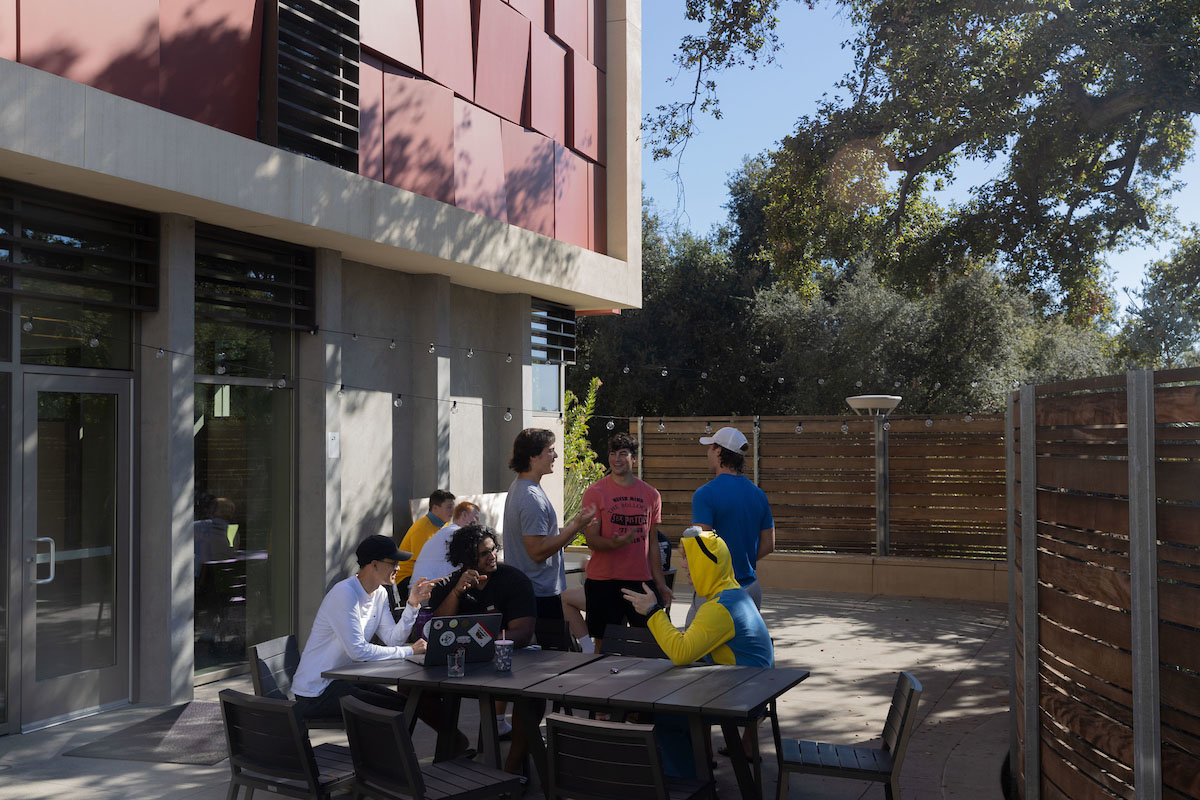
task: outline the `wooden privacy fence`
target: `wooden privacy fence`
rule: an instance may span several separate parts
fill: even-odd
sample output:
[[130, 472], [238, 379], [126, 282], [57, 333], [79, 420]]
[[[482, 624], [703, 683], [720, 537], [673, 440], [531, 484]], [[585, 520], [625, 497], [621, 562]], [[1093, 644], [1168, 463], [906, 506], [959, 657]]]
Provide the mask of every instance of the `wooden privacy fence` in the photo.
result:
[[1011, 623], [1014, 633], [1013, 764], [1022, 797], [1082, 800], [1117, 798], [1200, 798], [1200, 369], [1152, 372], [1023, 388], [1012, 400], [1008, 415], [1009, 430]]
[[641, 437], [640, 475], [662, 493], [664, 531], [674, 538], [691, 520], [691, 496], [696, 488], [711, 478], [704, 447], [697, 442], [707, 427], [736, 426], [751, 440], [745, 471], [768, 495], [776, 523], [778, 550], [992, 559], [1005, 558], [1004, 416], [1000, 415], [912, 416], [895, 414], [886, 421], [869, 417], [759, 417], [755, 434], [755, 418], [633, 418], [629, 429]]

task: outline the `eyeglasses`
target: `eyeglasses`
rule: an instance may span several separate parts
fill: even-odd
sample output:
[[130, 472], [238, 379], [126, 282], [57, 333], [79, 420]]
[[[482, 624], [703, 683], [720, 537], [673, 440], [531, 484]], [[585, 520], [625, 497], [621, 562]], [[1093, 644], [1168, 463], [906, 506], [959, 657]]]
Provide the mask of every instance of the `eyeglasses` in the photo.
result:
[[399, 562], [384, 559], [380, 559], [379, 562], [383, 564], [387, 567], [389, 571], [394, 572], [398, 569]]

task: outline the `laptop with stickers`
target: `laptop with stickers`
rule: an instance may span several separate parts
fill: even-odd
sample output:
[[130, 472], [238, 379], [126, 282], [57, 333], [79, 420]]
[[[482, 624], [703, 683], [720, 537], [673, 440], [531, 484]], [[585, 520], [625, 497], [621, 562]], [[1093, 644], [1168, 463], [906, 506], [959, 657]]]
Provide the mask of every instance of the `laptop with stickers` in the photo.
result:
[[434, 617], [426, 623], [425, 636], [428, 644], [426, 654], [414, 654], [408, 660], [421, 664], [445, 666], [448, 655], [458, 648], [464, 648], [466, 663], [490, 661], [493, 657], [495, 640], [501, 636], [502, 615], [498, 613]]

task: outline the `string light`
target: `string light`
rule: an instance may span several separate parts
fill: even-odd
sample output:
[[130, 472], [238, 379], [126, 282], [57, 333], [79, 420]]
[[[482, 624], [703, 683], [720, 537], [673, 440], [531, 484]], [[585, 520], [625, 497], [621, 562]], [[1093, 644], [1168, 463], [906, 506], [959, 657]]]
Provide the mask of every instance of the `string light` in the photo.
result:
[[802, 434], [804, 429], [803, 424], [798, 422], [793, 430], [797, 434]]
[[627, 365], [623, 367], [622, 372], [627, 375], [630, 373], [630, 369]]
[[666, 377], [668, 376], [668, 369], [664, 367], [661, 371], [661, 376], [665, 378]]
[[753, 432], [756, 434], [760, 433], [761, 430], [759, 421], [759, 417], [756, 415], [754, 419]]
[[507, 353], [509, 354], [506, 354], [505, 362], [511, 364], [513, 360], [511, 353]]
[[934, 423], [932, 418], [926, 418], [924, 423], [926, 428], [932, 427]]
[[227, 370], [226, 366], [222, 363], [219, 363], [216, 367], [216, 372], [218, 375], [222, 375], [226, 374]]
[[281, 375], [277, 381], [276, 386], [281, 389], [286, 388], [287, 383], [286, 380], [286, 375]]
[[843, 434], [847, 433], [849, 429], [848, 423], [844, 420], [841, 424], [840, 429]]
[[353, 341], [358, 341], [359, 337], [357, 333], [353, 333], [352, 332], [351, 337]]
[[389, 349], [391, 350], [395, 350], [396, 348], [396, 344], [395, 339], [391, 339], [389, 343]]
[[890, 431], [891, 427], [891, 425], [890, 421], [885, 420], [882, 426], [883, 430], [886, 431]]
[[784, 384], [785, 380], [784, 377], [781, 376], [777, 378], [777, 383], [780, 385]]
[[22, 330], [28, 333], [32, 331], [34, 326], [32, 319], [26, 319], [22, 324]]
[[900, 387], [902, 382], [900, 380], [896, 380], [893, 385], [895, 389]]
[[456, 415], [458, 411], [458, 401], [456, 400], [452, 402], [451, 413]]
[[711, 435], [713, 431], [712, 425], [706, 421], [705, 425], [704, 432]]
[[936, 391], [940, 389], [942, 385], [940, 381], [936, 381], [938, 382], [935, 382], [933, 387]]
[[855, 387], [857, 388], [861, 388], [864, 382], [860, 379], [855, 382]]
[[658, 426], [658, 432], [661, 433], [665, 432], [666, 428], [664, 423], [661, 417]]
[[156, 359], [163, 359], [165, 356], [165, 350], [162, 348], [158, 348], [156, 352]]
[[973, 422], [974, 418], [972, 414], [969, 411], [964, 418], [964, 422], [969, 424]]
[[512, 411], [511, 413], [511, 408], [507, 408], [504, 414], [503, 418], [505, 422], [511, 422], [513, 418]]
[[739, 376], [739, 382], [744, 383], [747, 381], [747, 376], [743, 374]]
[[339, 398], [344, 396], [345, 392], [345, 387], [343, 383], [341, 386], [340, 384], [338, 391], [337, 390], [337, 395]]
[[707, 379], [709, 375], [710, 374], [706, 371], [702, 371], [700, 374], [701, 379]]
[[613, 419], [609, 419], [605, 426], [607, 430], [611, 431], [615, 429], [615, 423]]
[[398, 393], [395, 397], [393, 401], [393, 406], [396, 408], [401, 408], [403, 405], [403, 400], [402, 395]]
[[428, 353], [430, 354], [434, 354], [436, 352], [436, 348], [435, 344], [431, 342], [429, 345], [428, 349]]
[[818, 377], [818, 385], [820, 386], [824, 386], [825, 384], [825, 379], [824, 377], [820, 377], [819, 379]]
[[474, 353], [473, 349], [469, 348], [467, 353], [465, 357], [469, 359], [473, 358], [474, 354]]
[[94, 336], [88, 342], [90, 348], [97, 348], [99, 345], [99, 339]]

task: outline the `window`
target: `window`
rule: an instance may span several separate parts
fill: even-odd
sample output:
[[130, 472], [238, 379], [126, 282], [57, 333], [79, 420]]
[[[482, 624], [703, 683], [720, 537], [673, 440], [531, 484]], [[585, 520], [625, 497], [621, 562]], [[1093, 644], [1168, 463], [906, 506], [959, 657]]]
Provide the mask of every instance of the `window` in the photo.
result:
[[531, 324], [531, 335], [533, 376], [533, 410], [538, 411], [558, 412], [562, 410], [563, 376], [563, 365], [574, 364], [575, 352], [576, 326], [574, 311], [567, 307], [534, 298], [532, 303]]

